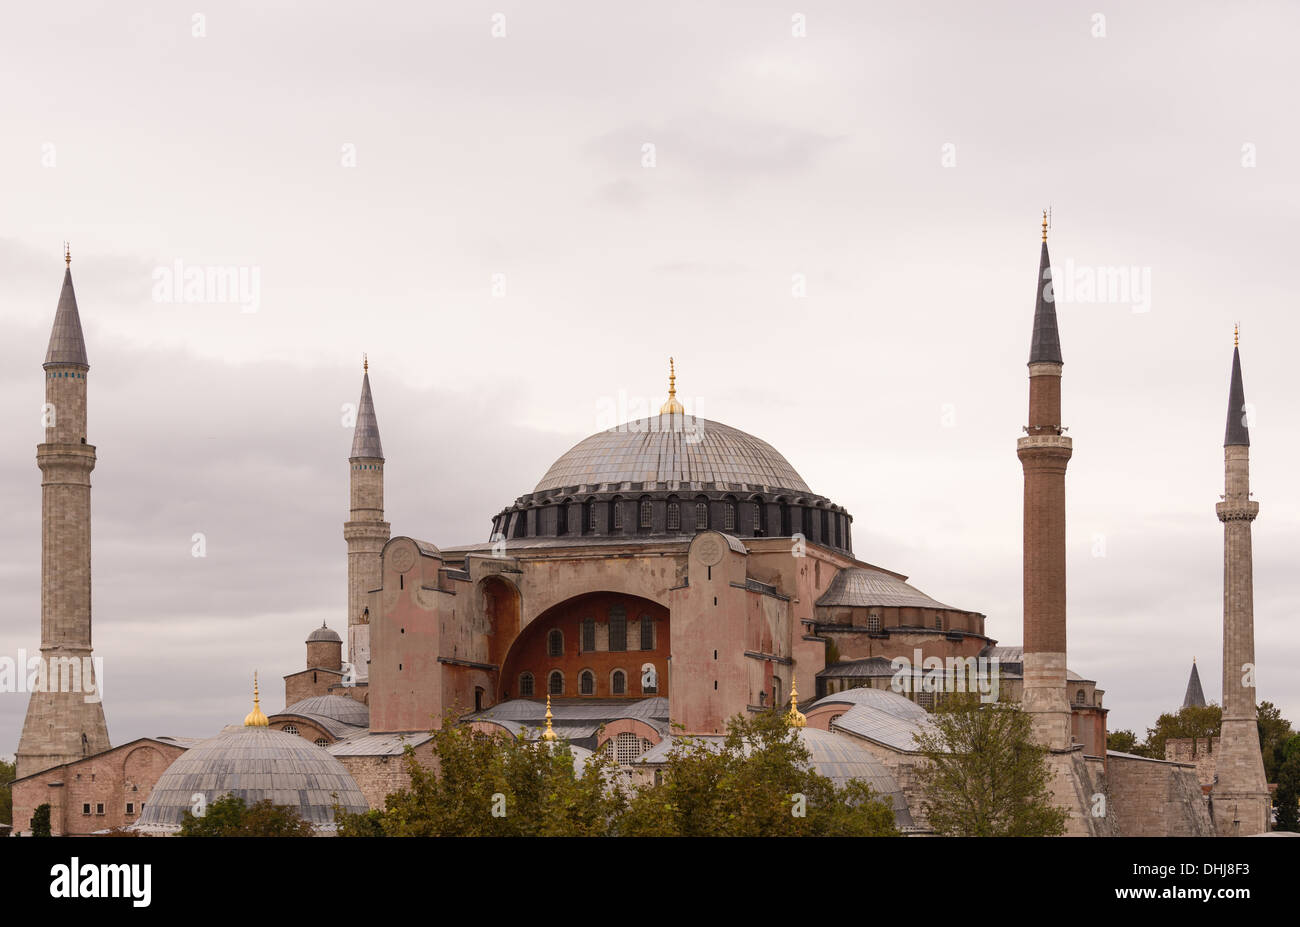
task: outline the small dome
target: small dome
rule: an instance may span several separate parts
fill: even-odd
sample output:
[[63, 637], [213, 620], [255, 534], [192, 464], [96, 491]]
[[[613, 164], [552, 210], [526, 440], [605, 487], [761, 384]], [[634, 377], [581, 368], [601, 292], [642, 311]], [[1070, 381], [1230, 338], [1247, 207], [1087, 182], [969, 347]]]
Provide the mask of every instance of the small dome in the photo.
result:
[[367, 727], [369, 722], [369, 711], [367, 706], [350, 697], [334, 695], [321, 695], [306, 698], [286, 707], [281, 714], [295, 714], [317, 716], [331, 719], [351, 726]]
[[368, 803], [353, 779], [338, 759], [305, 739], [265, 727], [242, 727], [228, 730], [183, 753], [164, 772], [150, 794], [135, 827], [145, 831], [174, 832], [180, 828], [186, 811], [192, 810], [195, 794], [202, 794], [209, 804], [228, 793], [238, 796], [250, 805], [266, 799], [295, 808], [304, 820], [319, 828], [330, 829], [334, 822], [333, 807], [335, 803], [352, 813], [368, 811]]
[[879, 798], [893, 807], [896, 825], [901, 828], [913, 826], [913, 820], [901, 789], [892, 773], [866, 749], [844, 736], [812, 728], [799, 728], [799, 734], [810, 755], [810, 764], [817, 773], [832, 780], [840, 788], [852, 779], [864, 779]]
[[318, 642], [334, 642], [341, 643], [341, 639], [338, 633], [329, 628], [323, 623], [321, 627], [312, 631], [306, 640], [307, 643]]

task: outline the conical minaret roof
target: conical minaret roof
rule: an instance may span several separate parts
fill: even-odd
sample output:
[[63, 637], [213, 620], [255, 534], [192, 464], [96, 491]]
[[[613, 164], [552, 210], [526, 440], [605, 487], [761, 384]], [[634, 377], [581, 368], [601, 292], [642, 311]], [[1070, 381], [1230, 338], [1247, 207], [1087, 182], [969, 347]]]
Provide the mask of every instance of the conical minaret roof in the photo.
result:
[[1063, 363], [1055, 309], [1051, 267], [1047, 242], [1047, 218], [1044, 212], [1043, 233], [1036, 297], [1036, 303], [1029, 363]]
[[361, 396], [359, 404], [350, 458], [372, 458], [383, 459], [383, 451], [368, 376], [368, 361], [363, 366], [363, 379]]
[[1225, 436], [1225, 446], [1250, 446], [1250, 441], [1248, 427], [1245, 420], [1245, 403], [1239, 352], [1239, 347], [1234, 343], [1229, 402]]
[[76, 299], [69, 267], [66, 267], [44, 366], [67, 364], [89, 367]]
[[1205, 707], [1206, 703], [1196, 663], [1194, 659], [1182, 707]]

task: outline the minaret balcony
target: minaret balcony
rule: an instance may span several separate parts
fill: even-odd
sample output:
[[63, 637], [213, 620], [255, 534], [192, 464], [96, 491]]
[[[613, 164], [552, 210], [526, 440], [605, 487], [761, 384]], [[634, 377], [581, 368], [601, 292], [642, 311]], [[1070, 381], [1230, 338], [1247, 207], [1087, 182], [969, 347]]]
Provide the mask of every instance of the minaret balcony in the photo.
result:
[[1259, 503], [1254, 501], [1228, 500], [1216, 504], [1216, 513], [1220, 521], [1224, 522], [1233, 521], [1253, 521], [1257, 516], [1259, 509]]

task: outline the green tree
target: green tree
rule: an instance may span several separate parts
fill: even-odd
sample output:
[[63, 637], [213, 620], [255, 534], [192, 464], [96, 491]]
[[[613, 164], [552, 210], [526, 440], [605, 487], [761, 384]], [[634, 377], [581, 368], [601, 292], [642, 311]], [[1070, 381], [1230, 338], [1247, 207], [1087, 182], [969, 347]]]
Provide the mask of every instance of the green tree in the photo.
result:
[[924, 805], [931, 828], [940, 834], [958, 836], [1052, 836], [1064, 833], [1066, 813], [1052, 803], [1049, 786], [1051, 773], [1046, 761], [1047, 750], [1033, 741], [1029, 715], [1010, 702], [986, 704], [975, 694], [953, 694], [945, 698], [931, 717], [935, 729], [918, 737], [918, 748], [928, 761], [918, 767], [917, 780], [925, 796]]
[[250, 836], [267, 837], [311, 837], [314, 832], [311, 824], [300, 817], [296, 807], [274, 804], [268, 799], [249, 805], [240, 797], [228, 793], [208, 804], [203, 815], [197, 817], [187, 810], [184, 815], [179, 835], [202, 837]]
[[1281, 710], [1271, 702], [1261, 701], [1257, 709], [1257, 723], [1262, 756], [1264, 762], [1266, 781], [1277, 782], [1280, 768], [1285, 760], [1284, 749], [1286, 744], [1295, 734], [1289, 721], [1281, 716]]
[[1277, 813], [1276, 831], [1300, 832], [1300, 750], [1291, 754], [1282, 764], [1279, 770], [1274, 801]]
[[47, 803], [43, 803], [36, 808], [33, 813], [30, 826], [32, 837], [48, 837], [52, 835], [51, 824], [51, 806]]
[[564, 741], [531, 741], [458, 724], [453, 713], [447, 714], [440, 728], [432, 732], [433, 767], [425, 768], [408, 745], [405, 761], [411, 785], [388, 796], [384, 810], [352, 815], [336, 808], [340, 836], [593, 836], [610, 834], [627, 801], [613, 761], [602, 753], [592, 756], [577, 773], [572, 748]]
[[782, 710], [732, 717], [721, 741], [679, 736], [657, 783], [639, 787], [621, 821], [618, 833], [630, 836], [892, 836], [897, 834], [892, 805], [874, 794], [866, 782], [852, 779], [843, 788], [811, 769], [809, 752], [797, 728], [790, 726]]
[[1143, 755], [1138, 752], [1141, 748], [1137, 741], [1136, 734], [1131, 730], [1121, 730], [1107, 733], [1107, 750]]
[[1208, 749], [1208, 739], [1219, 734], [1221, 723], [1222, 709], [1217, 704], [1211, 703], [1205, 706], [1187, 706], [1174, 713], [1160, 714], [1154, 727], [1148, 728], [1145, 755], [1154, 759], [1166, 759], [1166, 741], [1172, 738], [1197, 738], [1199, 749]]
[[12, 815], [12, 799], [11, 784], [14, 780], [16, 775], [15, 763], [6, 762], [0, 759], [0, 824], [13, 824]]

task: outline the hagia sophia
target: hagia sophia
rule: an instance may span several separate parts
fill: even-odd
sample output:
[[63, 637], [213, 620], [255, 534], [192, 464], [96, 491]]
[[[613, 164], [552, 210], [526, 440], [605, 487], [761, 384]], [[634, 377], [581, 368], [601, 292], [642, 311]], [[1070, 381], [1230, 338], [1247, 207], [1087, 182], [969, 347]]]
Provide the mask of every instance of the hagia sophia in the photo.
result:
[[[258, 694], [250, 716], [211, 738], [156, 737], [110, 746], [103, 706], [65, 693], [33, 692], [17, 754], [14, 830], [24, 832], [37, 805], [50, 803], [55, 834], [84, 834], [121, 826], [159, 835], [175, 832], [195, 792], [210, 801], [226, 792], [293, 805], [324, 834], [332, 827], [331, 793], [348, 809], [382, 808], [386, 796], [406, 784], [403, 751], [430, 760], [430, 729], [443, 718], [532, 739], [551, 731], [581, 751], [606, 751], [636, 780], [660, 770], [679, 735], [719, 736], [736, 713], [787, 709], [818, 771], [838, 781], [863, 777], [891, 804], [903, 834], [927, 834], [918, 743], [943, 692], [923, 684], [898, 685], [901, 664], [914, 682], [930, 665], [967, 667], [1024, 707], [1048, 756], [1054, 801], [1067, 812], [1067, 833], [1080, 836], [1243, 835], [1268, 831], [1269, 802], [1254, 724], [1255, 692], [1226, 677], [1216, 783], [1203, 790], [1194, 763], [1147, 759], [1106, 749], [1107, 709], [1099, 681], [1068, 666], [1065, 558], [1065, 474], [1073, 444], [1062, 426], [1063, 364], [1044, 221], [1030, 342], [1028, 417], [1015, 449], [1024, 473], [1024, 635], [1021, 647], [998, 644], [975, 603], [947, 604], [927, 596], [899, 571], [857, 558], [850, 511], [807, 484], [778, 449], [752, 434], [689, 414], [677, 397], [673, 366], [661, 412], [590, 435], [544, 469], [537, 483], [493, 514], [487, 540], [469, 544], [391, 535], [384, 499], [385, 458], [367, 364], [363, 376], [351, 451], [349, 516], [343, 527], [348, 567], [347, 613], [308, 631], [303, 669], [284, 677], [284, 709], [265, 715]], [[59, 411], [37, 452], [43, 478], [42, 655], [90, 656], [90, 475], [96, 452], [86, 441], [87, 357], [68, 259], [44, 367], [48, 403]], [[1226, 492], [1217, 510], [1225, 531], [1224, 666], [1253, 662], [1250, 524], [1259, 508], [1248, 489], [1248, 442], [1239, 350], [1233, 350], [1225, 447]]]

